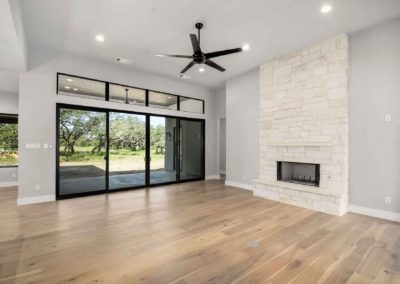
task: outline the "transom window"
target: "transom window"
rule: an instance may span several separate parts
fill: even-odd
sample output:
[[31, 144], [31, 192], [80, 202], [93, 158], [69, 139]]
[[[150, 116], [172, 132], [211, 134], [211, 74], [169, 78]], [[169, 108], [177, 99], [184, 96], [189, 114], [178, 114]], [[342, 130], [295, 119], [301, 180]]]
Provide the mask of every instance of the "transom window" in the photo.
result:
[[203, 114], [205, 113], [204, 104], [204, 100], [182, 96], [156, 91], [113, 83], [94, 79], [81, 77], [73, 75], [58, 73], [57, 76], [57, 94], [71, 96], [108, 101], [112, 102], [166, 109], [171, 110]]

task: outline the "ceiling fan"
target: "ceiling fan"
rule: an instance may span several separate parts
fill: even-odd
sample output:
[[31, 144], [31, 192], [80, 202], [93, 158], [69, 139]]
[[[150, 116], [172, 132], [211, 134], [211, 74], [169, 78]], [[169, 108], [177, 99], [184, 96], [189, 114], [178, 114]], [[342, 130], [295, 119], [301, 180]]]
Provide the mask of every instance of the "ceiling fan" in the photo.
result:
[[182, 58], [193, 59], [179, 74], [183, 74], [191, 68], [195, 64], [205, 64], [222, 72], [223, 72], [227, 69], [225, 69], [210, 59], [213, 58], [243, 51], [245, 48], [237, 48], [219, 51], [207, 53], [203, 53], [200, 46], [200, 31], [203, 26], [203, 23], [196, 23], [195, 27], [197, 28], [198, 32], [198, 37], [194, 34], [190, 34], [191, 43], [193, 48], [193, 55], [175, 55], [159, 54], [155, 56], [164, 57]]

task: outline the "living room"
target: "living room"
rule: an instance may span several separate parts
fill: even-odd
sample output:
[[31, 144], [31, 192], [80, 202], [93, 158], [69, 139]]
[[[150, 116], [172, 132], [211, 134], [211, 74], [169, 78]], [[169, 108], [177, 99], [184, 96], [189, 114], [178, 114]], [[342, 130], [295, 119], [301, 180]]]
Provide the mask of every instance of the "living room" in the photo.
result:
[[400, 283], [400, 148], [400, 96], [400, 2], [396, 0], [272, 1], [135, 1], [1, 0], [0, 109], [0, 258], [0, 282], [11, 283], [101, 282], [110, 283], [393, 283]]

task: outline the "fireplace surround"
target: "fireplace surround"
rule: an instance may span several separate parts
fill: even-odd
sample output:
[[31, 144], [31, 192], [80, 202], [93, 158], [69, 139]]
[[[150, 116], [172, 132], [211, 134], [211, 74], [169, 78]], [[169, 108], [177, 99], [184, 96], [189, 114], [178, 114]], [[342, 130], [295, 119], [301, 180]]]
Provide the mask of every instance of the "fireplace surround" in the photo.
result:
[[[285, 203], [340, 216], [346, 213], [348, 209], [349, 132], [348, 103], [348, 37], [344, 34], [332, 38], [267, 62], [260, 67], [260, 163], [259, 178], [255, 180], [253, 194], [257, 196]], [[296, 163], [283, 163], [283, 161]], [[300, 164], [310, 164], [305, 166]]]

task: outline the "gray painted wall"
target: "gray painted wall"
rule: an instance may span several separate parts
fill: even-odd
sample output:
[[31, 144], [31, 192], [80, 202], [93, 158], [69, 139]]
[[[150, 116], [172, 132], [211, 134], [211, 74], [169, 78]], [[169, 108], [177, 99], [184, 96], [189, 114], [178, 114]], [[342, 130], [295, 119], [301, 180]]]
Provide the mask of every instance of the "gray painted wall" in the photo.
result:
[[[0, 91], [0, 113], [14, 114], [18, 114], [18, 94]], [[0, 187], [5, 186], [7, 186], [11, 184], [15, 184], [17, 181], [18, 168], [12, 167], [14, 168], [0, 168]]]
[[259, 80], [259, 69], [257, 68], [238, 77], [228, 80], [226, 86], [226, 179], [227, 181], [251, 185], [253, 180], [259, 178], [259, 99], [260, 95]]
[[[400, 213], [400, 66], [400, 19], [355, 34], [350, 36], [350, 168], [350, 203], [355, 205]], [[391, 114], [392, 122], [385, 122], [385, 114]], [[385, 196], [391, 196], [392, 204], [385, 204]]]
[[17, 114], [18, 114], [18, 94], [14, 93], [0, 91], [0, 113]]
[[223, 174], [227, 173], [226, 172], [226, 120], [225, 118], [221, 118], [220, 120], [219, 118], [219, 172]]
[[216, 115], [217, 119], [226, 117], [226, 88], [224, 85], [224, 87], [217, 90], [216, 93]]
[[217, 129], [218, 135], [218, 140], [217, 144], [219, 145], [218, 150], [218, 165], [219, 173], [226, 174], [226, 85], [216, 91], [216, 115], [217, 123], [218, 131]]
[[[19, 142], [21, 159], [19, 169], [19, 198], [55, 195], [55, 160], [56, 114], [56, 102], [84, 105], [98, 107], [107, 107], [116, 109], [193, 117], [206, 119], [206, 175], [213, 175], [217, 174], [215, 111], [215, 93], [205, 88], [184, 82], [154, 75], [109, 63], [102, 63], [85, 58], [62, 56], [39, 67], [20, 74], [20, 95], [19, 116], [20, 133]], [[137, 106], [80, 98], [56, 95], [56, 72], [68, 73], [118, 83], [183, 95], [206, 100], [206, 114], [195, 114]], [[47, 149], [25, 149], [26, 143], [48, 143], [51, 147]], [[35, 190], [35, 185], [40, 185], [40, 190]]]

